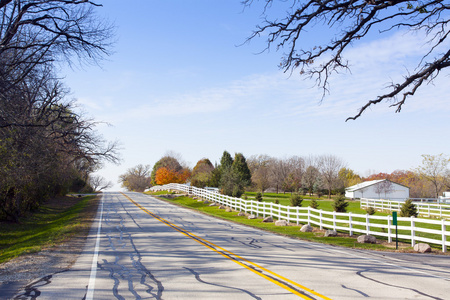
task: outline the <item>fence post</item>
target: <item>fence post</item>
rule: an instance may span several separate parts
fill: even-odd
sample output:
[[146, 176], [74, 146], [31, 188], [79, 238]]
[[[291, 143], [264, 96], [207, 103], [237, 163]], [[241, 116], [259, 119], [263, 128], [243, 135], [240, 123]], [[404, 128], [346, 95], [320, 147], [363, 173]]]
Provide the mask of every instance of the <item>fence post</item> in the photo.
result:
[[278, 205], [278, 220], [281, 220], [281, 207], [280, 206], [282, 205]]
[[322, 208], [319, 213], [320, 217], [319, 219], [320, 223], [320, 228], [322, 231], [323, 227], [322, 216], [322, 210], [323, 212]]
[[391, 232], [392, 234], [391, 229], [391, 215], [388, 215], [387, 217], [388, 233], [388, 243], [391, 243], [392, 241]]
[[414, 216], [411, 216], [411, 244], [413, 248], [415, 244], [415, 227]]
[[336, 230], [336, 211], [333, 211], [333, 230], [337, 231]]
[[[311, 225], [310, 214], [310, 206], [308, 206], [308, 216], [307, 214], [308, 220], [308, 225]], [[297, 224], [299, 223], [298, 218], [299, 218], [298, 213], [298, 208], [297, 211]]]
[[447, 248], [446, 243], [446, 230], [445, 219], [440, 220], [442, 221], [442, 252], [446, 252]]
[[369, 214], [366, 214], [366, 234], [369, 235], [370, 233], [370, 227]]
[[351, 236], [353, 235], [352, 228], [352, 215], [350, 211], [349, 214], [349, 235]]

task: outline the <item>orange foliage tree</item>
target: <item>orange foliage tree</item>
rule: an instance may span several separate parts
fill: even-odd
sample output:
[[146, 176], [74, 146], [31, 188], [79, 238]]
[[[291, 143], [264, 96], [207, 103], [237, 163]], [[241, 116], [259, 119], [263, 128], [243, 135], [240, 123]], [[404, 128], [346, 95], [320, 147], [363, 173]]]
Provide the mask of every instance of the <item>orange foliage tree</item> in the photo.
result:
[[167, 168], [165, 167], [160, 167], [156, 172], [155, 180], [158, 185], [163, 185], [171, 183], [186, 183], [190, 176], [190, 171], [186, 169], [184, 169], [178, 172]]
[[431, 190], [430, 184], [425, 180], [420, 177], [420, 175], [415, 172], [407, 170], [396, 170], [390, 174], [384, 173], [373, 174], [363, 179], [365, 181], [381, 179], [388, 179], [396, 183], [401, 184], [410, 188], [410, 197], [412, 198], [433, 197]]

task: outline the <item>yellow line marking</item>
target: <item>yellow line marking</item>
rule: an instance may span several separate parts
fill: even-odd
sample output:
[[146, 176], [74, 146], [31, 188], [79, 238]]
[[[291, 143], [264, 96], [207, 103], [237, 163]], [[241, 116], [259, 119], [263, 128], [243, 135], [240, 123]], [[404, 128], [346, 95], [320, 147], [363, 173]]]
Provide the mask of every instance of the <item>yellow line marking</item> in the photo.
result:
[[[304, 299], [313, 299], [293, 289], [287, 285], [264, 274], [237, 260], [239, 259], [264, 271], [307, 292], [326, 300], [331, 300], [331, 299], [295, 282], [269, 270], [263, 267], [229, 251], [209, 241], [197, 236], [194, 234], [171, 223], [163, 218], [155, 214], [143, 207], [128, 196], [126, 194], [122, 193], [125, 197], [146, 213], [163, 223], [169, 226], [190, 238], [221, 255], [229, 259], [247, 269], [279, 286]], [[216, 250], [220, 249], [221, 251]]]

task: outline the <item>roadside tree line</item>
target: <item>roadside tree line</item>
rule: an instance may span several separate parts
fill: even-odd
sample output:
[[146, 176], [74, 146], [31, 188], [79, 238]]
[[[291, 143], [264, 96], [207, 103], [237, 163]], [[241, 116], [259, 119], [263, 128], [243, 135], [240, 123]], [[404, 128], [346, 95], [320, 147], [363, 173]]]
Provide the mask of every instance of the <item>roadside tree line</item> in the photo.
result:
[[448, 167], [450, 163], [450, 158], [444, 154], [434, 155], [423, 155], [422, 165], [412, 170], [397, 170], [389, 174], [385, 173], [372, 174], [366, 177], [361, 176], [347, 166], [346, 162], [337, 156], [329, 154], [325, 155], [293, 156], [282, 158], [278, 158], [267, 155], [254, 155], [246, 159], [242, 153], [236, 153], [234, 158], [225, 150], [219, 164], [213, 165], [209, 159], [205, 158], [200, 159], [192, 170], [182, 161], [181, 156], [171, 153], [167, 154], [156, 163], [151, 170], [150, 165], [145, 166], [146, 172], [141, 175], [142, 165], [129, 169], [126, 174], [121, 175], [119, 180], [126, 189], [136, 191], [142, 191], [154, 185], [162, 185], [170, 183], [183, 183], [190, 182], [191, 185], [202, 188], [206, 186], [219, 188], [224, 194], [239, 197], [245, 191], [252, 191], [259, 192], [263, 195], [265, 191], [296, 193], [322, 196], [320, 195], [327, 194], [329, 198], [333, 195], [345, 193], [345, 188], [366, 181], [380, 179], [388, 179], [394, 182], [410, 187], [410, 198], [425, 198], [438, 197], [444, 191], [450, 188], [450, 171]]
[[118, 162], [117, 143], [104, 140], [94, 129], [98, 123], [77, 111], [76, 102], [68, 98], [70, 91], [63, 83], [56, 71], [64, 64], [87, 64], [95, 63], [108, 53], [112, 32], [112, 27], [104, 23], [95, 15], [94, 10], [98, 5], [91, 1], [59, 0], [16, 0], [18, 1], [0, 1], [1, 22], [0, 27], [0, 220], [5, 219], [18, 221], [25, 212], [35, 209], [46, 199], [72, 191], [92, 191], [91, 185], [99, 190], [110, 184], [102, 178], [89, 175], [100, 167], [104, 161]]

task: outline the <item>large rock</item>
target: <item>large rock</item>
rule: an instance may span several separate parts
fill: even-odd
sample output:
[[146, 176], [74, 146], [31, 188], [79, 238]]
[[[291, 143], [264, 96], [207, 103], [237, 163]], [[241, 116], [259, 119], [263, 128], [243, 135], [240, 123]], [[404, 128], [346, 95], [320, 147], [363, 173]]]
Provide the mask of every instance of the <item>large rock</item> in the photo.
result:
[[211, 203], [207, 200], [203, 201], [204, 204], [208, 204]]
[[275, 222], [275, 226], [288, 226], [288, 222], [285, 220], [278, 220]]
[[365, 243], [376, 244], [376, 238], [374, 236], [370, 235], [362, 235], [358, 237], [357, 240], [358, 243]]
[[252, 214], [248, 216], [248, 219], [254, 219], [258, 218], [254, 215]]
[[243, 212], [239, 212], [237, 216], [245, 216], [245, 213]]
[[213, 202], [214, 203], [209, 204], [209, 206], [217, 206], [217, 203]]
[[312, 232], [313, 229], [312, 226], [308, 225], [310, 224], [306, 224], [302, 226], [300, 230], [302, 232]]
[[325, 234], [323, 235], [326, 237], [335, 237], [337, 236], [337, 232], [334, 230], [326, 230]]
[[226, 210], [224, 211], [228, 212], [232, 212], [232, 209], [230, 207], [226, 207]]
[[219, 209], [226, 209], [226, 207], [222, 205], [221, 206], [220, 204]]
[[416, 252], [423, 253], [431, 252], [431, 248], [430, 245], [429, 245], [425, 243], [419, 243], [414, 245], [414, 249]]
[[269, 222], [273, 222], [273, 218], [271, 216], [267, 216], [269, 217], [264, 218], [262, 222], [269, 223]]

